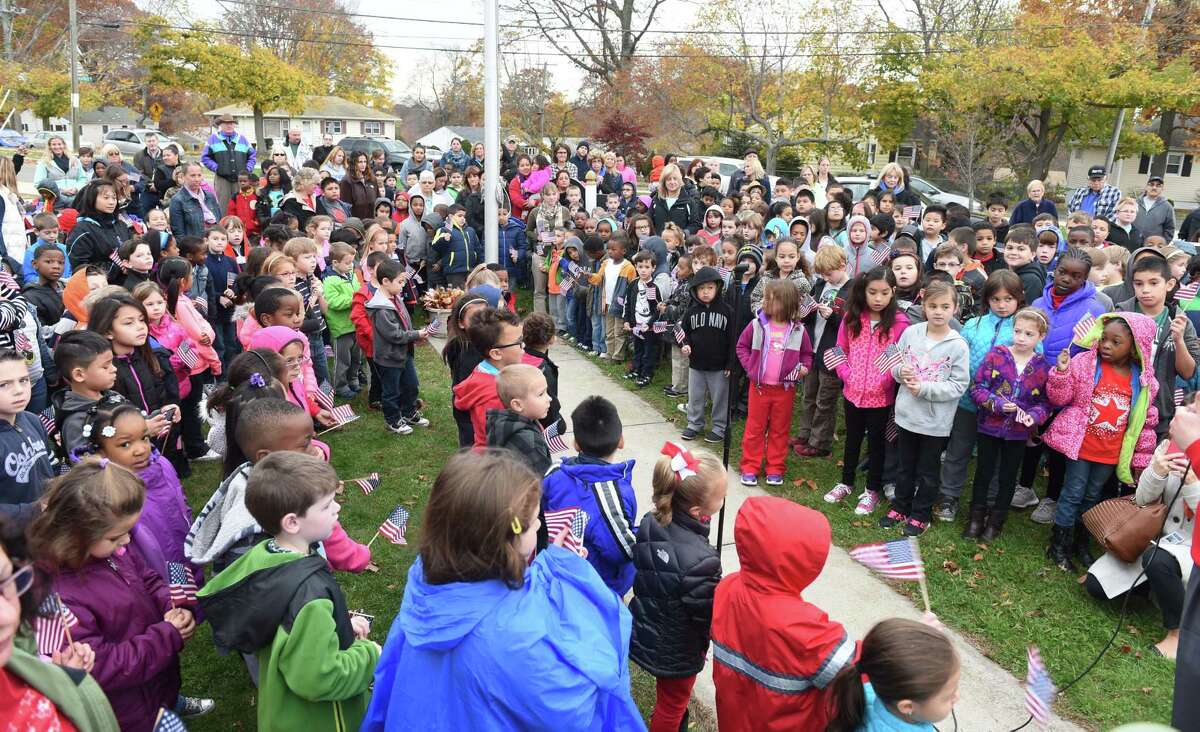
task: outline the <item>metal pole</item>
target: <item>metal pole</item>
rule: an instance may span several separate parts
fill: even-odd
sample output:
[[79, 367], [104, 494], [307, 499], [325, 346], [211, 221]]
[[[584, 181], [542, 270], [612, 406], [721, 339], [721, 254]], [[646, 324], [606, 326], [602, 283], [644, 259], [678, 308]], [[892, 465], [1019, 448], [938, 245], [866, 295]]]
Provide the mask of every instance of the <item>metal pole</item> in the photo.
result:
[[[1105, 171], [1110, 174], [1114, 163], [1116, 152], [1126, 113], [1126, 109], [1121, 107], [1116, 118], [1105, 161]], [[1141, 24], [1142, 36], [1144, 38], [1152, 19], [1157, 0], [1148, 0]]]
[[498, 198], [500, 191], [500, 152], [498, 76], [499, 72], [498, 53], [498, 0], [484, 0], [484, 7], [485, 122], [484, 126], [485, 164], [484, 173], [485, 233], [484, 237], [485, 259], [488, 263], [497, 263], [501, 261], [499, 257]]
[[79, 130], [77, 120], [80, 99], [78, 81], [78, 29], [76, 0], [68, 0], [69, 20], [69, 54], [71, 89], [70, 107], [71, 151], [77, 153], [79, 146]]
[[[740, 395], [740, 381], [737, 367], [733, 366], [730, 370], [728, 389], [726, 430], [723, 442], [723, 453], [722, 457], [724, 468], [728, 471], [730, 463], [730, 459], [733, 419], [734, 411]], [[744, 266], [734, 270], [730, 286], [734, 288], [734, 297], [733, 310], [735, 318], [740, 309], [741, 293], [740, 280], [746, 269]], [[718, 515], [717, 540], [716, 546], [718, 553], [722, 552], [726, 504], [724, 499]], [[736, 337], [731, 337], [730, 342], [728, 364], [736, 364]]]

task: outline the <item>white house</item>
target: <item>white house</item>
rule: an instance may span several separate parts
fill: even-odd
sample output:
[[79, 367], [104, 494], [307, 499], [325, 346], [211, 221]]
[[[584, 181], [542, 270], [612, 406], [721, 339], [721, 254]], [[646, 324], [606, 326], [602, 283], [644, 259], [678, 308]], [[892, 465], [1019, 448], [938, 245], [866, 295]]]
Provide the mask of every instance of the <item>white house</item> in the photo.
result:
[[[111, 129], [156, 128], [148, 118], [144, 125], [138, 114], [126, 107], [114, 106], [103, 106], [98, 109], [78, 112], [77, 118], [80, 143], [98, 144]], [[41, 118], [35, 116], [30, 110], [26, 109], [19, 113], [19, 123], [21, 131], [29, 133], [44, 131], [62, 132], [64, 136], [69, 138], [70, 119], [53, 117], [49, 119], [49, 127], [45, 126]]]
[[[274, 110], [264, 113], [264, 135], [271, 142], [282, 140], [291, 127], [301, 128], [303, 140], [311, 145], [318, 145], [324, 133], [333, 135], [335, 142], [344, 137], [354, 137], [365, 136], [395, 139], [397, 122], [402, 120], [392, 114], [335, 96], [309, 96], [303, 111], [295, 114], [282, 110]], [[237, 119], [239, 132], [251, 142], [256, 144], [253, 113], [247, 105], [234, 104], [207, 111], [205, 115], [215, 119], [218, 115], [231, 114]]]
[[[1165, 153], [1164, 195], [1172, 201], [1177, 209], [1187, 211], [1197, 208], [1200, 203], [1200, 169], [1193, 170], [1193, 153], [1181, 144], [1183, 140], [1176, 139]], [[1150, 170], [1151, 156], [1141, 155], [1116, 160], [1108, 174], [1108, 183], [1118, 187], [1125, 195], [1140, 195], [1144, 188]], [[1087, 169], [1095, 165], [1104, 165], [1107, 151], [1103, 146], [1071, 146], [1065, 184], [1069, 189], [1088, 185]]]

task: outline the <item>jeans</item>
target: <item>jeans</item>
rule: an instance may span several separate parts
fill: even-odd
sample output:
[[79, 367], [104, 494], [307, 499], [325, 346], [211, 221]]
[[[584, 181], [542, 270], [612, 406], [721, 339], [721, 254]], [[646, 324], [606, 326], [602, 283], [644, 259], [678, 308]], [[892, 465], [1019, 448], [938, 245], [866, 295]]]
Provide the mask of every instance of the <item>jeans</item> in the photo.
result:
[[556, 330], [560, 333], [565, 330], [565, 323], [562, 311], [563, 296], [560, 294], [551, 293], [548, 295], [549, 305], [549, 313], [555, 324]]
[[375, 363], [382, 383], [382, 408], [384, 419], [389, 426], [396, 426], [403, 418], [413, 416], [416, 411], [416, 402], [419, 391], [419, 383], [413, 359], [410, 355], [403, 366], [397, 367], [385, 366]]
[[710, 396], [712, 401], [711, 421], [712, 425], [712, 432], [719, 436], [724, 436], [728, 423], [729, 377], [722, 371], [703, 371], [695, 369], [688, 369], [687, 427], [697, 432], [702, 432], [705, 424], [705, 407]]
[[561, 318], [559, 321], [560, 328], [570, 335], [574, 335], [575, 327], [575, 299], [573, 295], [569, 293], [560, 297], [560, 302]]
[[227, 369], [234, 358], [242, 352], [241, 344], [237, 336], [236, 324], [232, 320], [212, 322], [215, 335], [214, 346], [222, 365], [223, 369]]
[[181, 432], [184, 450], [189, 459], [195, 459], [204, 456], [208, 451], [208, 445], [204, 438], [199, 408], [199, 404], [204, 392], [204, 386], [211, 381], [211, 375], [207, 370], [198, 374], [190, 376], [190, 384], [191, 388], [188, 396], [180, 401], [181, 415]]
[[325, 346], [321, 333], [316, 333], [308, 334], [308, 338], [314, 372], [318, 386], [322, 386], [330, 382], [330, 378], [328, 364], [328, 359], [326, 355]]
[[591, 319], [587, 312], [586, 303], [586, 299], [573, 298], [573, 327], [571, 332], [581, 346], [588, 348], [592, 348], [592, 336], [593, 332]]
[[600, 353], [607, 353], [605, 330], [605, 316], [601, 313], [598, 304], [590, 317], [591, 322], [592, 340], [592, 347], [595, 352]]
[[647, 330], [640, 338], [636, 336], [633, 337], [633, 372], [645, 378], [652, 378], [659, 358], [659, 336]]
[[335, 341], [335, 370], [334, 387], [335, 391], [349, 390], [352, 385], [358, 386], [359, 370], [361, 366], [362, 354], [356, 342], [356, 335], [353, 331], [337, 337]]
[[[1169, 552], [1159, 549], [1156, 554], [1156, 544], [1152, 543], [1142, 554], [1140, 559], [1150, 591], [1160, 607], [1164, 630], [1179, 630], [1184, 603], [1184, 586], [1181, 569], [1178, 560]], [[1090, 572], [1084, 580], [1084, 588], [1093, 598], [1103, 601], [1110, 600], [1097, 579]], [[1123, 593], [1110, 599], [1122, 598]]]
[[382, 399], [382, 381], [377, 367], [373, 359], [367, 357], [366, 361], [370, 374], [370, 385], [368, 395], [368, 404], [380, 404]]
[[941, 436], [929, 436], [898, 427], [898, 447], [901, 469], [896, 485], [892, 508], [898, 512], [918, 521], [927, 522], [931, 519], [931, 510], [939, 494], [939, 470], [941, 455], [949, 438]]
[[1187, 586], [1181, 620], [1179, 626], [1180, 636], [1175, 668], [1174, 700], [1171, 725], [1177, 729], [1186, 730], [1196, 729], [1200, 722], [1200, 694], [1196, 694], [1196, 689], [1200, 687], [1200, 572], [1192, 571]]
[[1067, 461], [1061, 493], [1057, 505], [1054, 521], [1055, 526], [1072, 528], [1082, 514], [1099, 502], [1101, 492], [1105, 483], [1115, 472], [1115, 466], [1097, 463], [1082, 459]]
[[[1007, 440], [983, 434], [977, 434], [978, 456], [971, 500], [972, 508], [992, 508], [1003, 513], [1008, 512], [1015, 490], [1017, 477], [1025, 447], [1025, 439]], [[997, 463], [999, 468], [999, 478], [996, 477]], [[996, 490], [992, 491], [992, 484], [997, 484]], [[942, 473], [945, 476], [945, 461]], [[946, 495], [945, 486], [941, 494]]]
[[866, 438], [869, 451], [867, 489], [878, 494], [881, 490], [885, 455], [885, 432], [891, 407], [859, 408], [852, 404], [849, 400], [843, 399], [846, 432], [843, 456], [842, 483], [854, 487], [855, 475], [860, 457], [862, 442]]

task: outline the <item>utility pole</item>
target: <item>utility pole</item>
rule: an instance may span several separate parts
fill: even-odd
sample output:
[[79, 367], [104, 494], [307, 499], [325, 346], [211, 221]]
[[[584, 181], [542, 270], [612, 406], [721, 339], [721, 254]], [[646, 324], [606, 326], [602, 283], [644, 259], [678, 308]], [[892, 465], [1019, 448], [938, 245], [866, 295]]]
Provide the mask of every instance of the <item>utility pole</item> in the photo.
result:
[[3, 36], [4, 53], [6, 61], [12, 61], [14, 56], [13, 39], [12, 41], [14, 18], [25, 13], [25, 9], [15, 7], [15, 0], [0, 0], [0, 30], [2, 30]]
[[68, 0], [69, 20], [69, 50], [68, 55], [70, 67], [71, 94], [70, 105], [71, 150], [77, 153], [79, 146], [79, 128], [77, 120], [80, 100], [78, 81], [78, 29], [76, 0]]
[[[1105, 172], [1111, 174], [1116, 152], [1126, 113], [1126, 108], [1121, 108], [1118, 112], [1105, 160]], [[1142, 31], [1142, 36], [1144, 39], [1148, 31], [1155, 8], [1157, 0], [1148, 0], [1140, 26]]]
[[498, 196], [500, 192], [500, 138], [499, 127], [500, 113], [498, 89], [499, 63], [498, 20], [498, 0], [484, 0], [485, 128], [484, 138], [485, 152], [484, 184], [485, 230], [484, 242], [486, 263], [501, 263], [499, 248], [498, 212]]

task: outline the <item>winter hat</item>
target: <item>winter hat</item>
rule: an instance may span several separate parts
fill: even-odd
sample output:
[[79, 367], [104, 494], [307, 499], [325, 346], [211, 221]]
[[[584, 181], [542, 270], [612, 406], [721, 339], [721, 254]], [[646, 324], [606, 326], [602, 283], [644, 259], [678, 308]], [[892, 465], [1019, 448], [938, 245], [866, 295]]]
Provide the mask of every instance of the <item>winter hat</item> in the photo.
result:
[[501, 289], [489, 284], [484, 284], [474, 287], [468, 291], [468, 294], [479, 297], [486, 301], [489, 306], [495, 308], [500, 306], [502, 295]]
[[853, 215], [848, 219], [846, 228], [847, 234], [855, 224], [860, 224], [864, 227], [867, 238], [869, 241], [871, 230], [871, 225], [870, 221], [867, 217], [860, 215]]
[[365, 237], [365, 228], [361, 219], [356, 217], [347, 217], [343, 223], [343, 227], [352, 229], [357, 232], [360, 240]]
[[725, 217], [723, 209], [717, 205], [712, 205], [706, 209], [704, 218], [707, 219], [708, 213], [712, 212], [716, 212], [720, 216], [723, 222]]
[[65, 234], [69, 234], [76, 225], [78, 217], [78, 210], [71, 208], [64, 208], [58, 215], [57, 219], [60, 230]]
[[740, 262], [744, 259], [749, 259], [756, 264], [756, 272], [761, 271], [763, 264], [763, 252], [759, 247], [752, 245], [744, 245], [737, 253], [736, 262]]
[[640, 195], [637, 200], [645, 206], [648, 210], [652, 209], [653, 205], [651, 197], [648, 195]]

